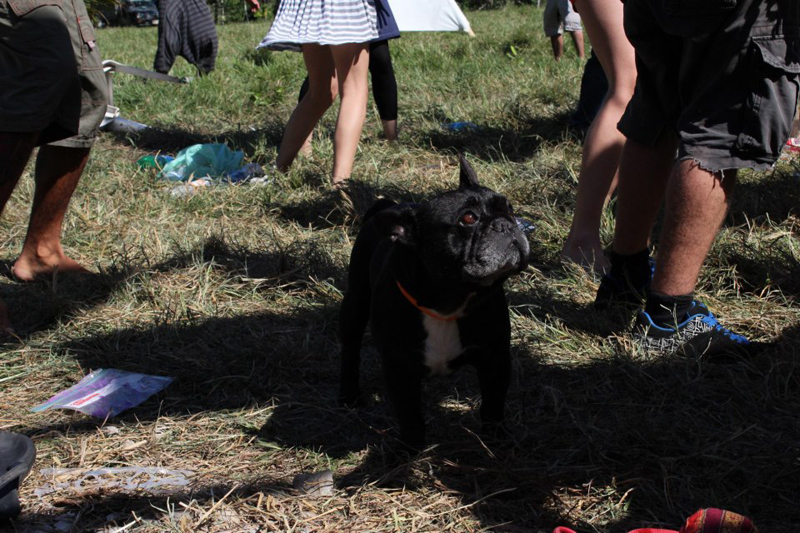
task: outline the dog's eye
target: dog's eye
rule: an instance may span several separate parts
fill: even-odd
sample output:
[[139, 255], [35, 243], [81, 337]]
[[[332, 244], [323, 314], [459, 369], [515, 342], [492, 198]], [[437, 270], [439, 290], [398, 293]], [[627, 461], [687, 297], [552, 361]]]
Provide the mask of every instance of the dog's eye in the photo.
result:
[[471, 225], [475, 224], [478, 220], [478, 216], [471, 212], [467, 212], [462, 215], [459, 222], [463, 225]]

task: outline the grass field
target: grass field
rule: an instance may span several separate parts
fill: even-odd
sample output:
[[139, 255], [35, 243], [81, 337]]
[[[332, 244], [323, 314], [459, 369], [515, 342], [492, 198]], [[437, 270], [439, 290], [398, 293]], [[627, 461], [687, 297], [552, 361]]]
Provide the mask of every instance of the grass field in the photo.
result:
[[[225, 142], [267, 167], [271, 163], [304, 74], [299, 54], [255, 52], [268, 27], [266, 22], [221, 25], [218, 67], [214, 74], [180, 87], [117, 75], [114, 98], [126, 117], [158, 128], [141, 135], [102, 134], [65, 222], [64, 243], [69, 253], [98, 274], [90, 278], [29, 285], [0, 281], [0, 296], [9, 304], [20, 339], [0, 346], [0, 428], [29, 434], [37, 444], [38, 460], [23, 488], [24, 515], [9, 528], [18, 531], [459, 531], [549, 532], [559, 523], [585, 531], [620, 532], [647, 525], [681, 527], [683, 519], [700, 507], [722, 507], [750, 515], [763, 533], [795, 533], [800, 523], [800, 374], [796, 355], [800, 346], [800, 283], [797, 164], [788, 159], [767, 173], [744, 173], [734, 205], [706, 263], [697, 292], [727, 325], [771, 346], [753, 361], [719, 364], [670, 358], [645, 361], [630, 348], [625, 327], [591, 311], [597, 281], [580, 269], [560, 266], [557, 253], [569, 227], [582, 145], [564, 126], [577, 98], [581, 67], [568, 43], [566, 61], [553, 63], [538, 8], [528, 6], [467, 13], [478, 36], [412, 33], [391, 44], [399, 86], [401, 139], [394, 145], [381, 140], [377, 115], [371, 108], [356, 163], [357, 208], [363, 211], [377, 195], [417, 201], [456, 185], [455, 153], [463, 150], [485, 184], [508, 195], [520, 215], [534, 221], [532, 267], [507, 285], [512, 311], [513, 380], [508, 406], [510, 438], [500, 450], [487, 449], [478, 438], [477, 383], [471, 370], [426, 383], [431, 448], [413, 459], [399, 460], [393, 455], [396, 433], [385, 403], [374, 350], [367, 340], [364, 382], [369, 405], [350, 411], [337, 408], [337, 314], [345, 284], [348, 255], [357, 228], [344, 220], [326, 186], [332, 160], [333, 112], [324, 118], [315, 135], [314, 153], [268, 186], [213, 187], [189, 198], [172, 198], [165, 184], [134, 164], [144, 154], [175, 151], [196, 142]], [[67, 411], [28, 411], [98, 367], [173, 376], [176, 380], [161, 394], [105, 423]], [[159, 467], [191, 470], [190, 485], [164, 493], [110, 489], [92, 484], [36, 496], [34, 490], [54, 481], [42, 468]], [[104, 58], [149, 68], [155, 51], [156, 29], [118, 28], [97, 31]], [[5, 262], [14, 260], [24, 236], [32, 192], [31, 178], [24, 178], [0, 222]], [[332, 469], [336, 486], [332, 496], [310, 497], [292, 492], [294, 475]], [[479, 132], [450, 133], [441, 124], [462, 119], [480, 125]], [[609, 210], [603, 234], [608, 243], [614, 223]], [[192, 67], [181, 61], [173, 73], [192, 76]]]

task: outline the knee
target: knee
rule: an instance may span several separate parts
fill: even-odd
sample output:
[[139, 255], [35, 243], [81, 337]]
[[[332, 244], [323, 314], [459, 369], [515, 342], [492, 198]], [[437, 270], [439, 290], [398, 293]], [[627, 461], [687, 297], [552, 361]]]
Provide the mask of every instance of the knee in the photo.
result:
[[313, 102], [315, 106], [321, 107], [326, 109], [332, 105], [338, 95], [338, 87], [334, 81], [329, 85], [316, 87], [312, 86], [306, 96], [308, 98]]

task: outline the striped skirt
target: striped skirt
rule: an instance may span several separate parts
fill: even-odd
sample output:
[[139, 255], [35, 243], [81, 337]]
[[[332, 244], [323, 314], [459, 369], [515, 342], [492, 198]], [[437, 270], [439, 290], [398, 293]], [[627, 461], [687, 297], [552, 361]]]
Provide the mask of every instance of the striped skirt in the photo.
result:
[[333, 45], [368, 42], [379, 37], [376, 10], [373, 0], [281, 0], [281, 4], [269, 32], [257, 47], [275, 50], [290, 50], [299, 51], [301, 44], [314, 43], [324, 45]]

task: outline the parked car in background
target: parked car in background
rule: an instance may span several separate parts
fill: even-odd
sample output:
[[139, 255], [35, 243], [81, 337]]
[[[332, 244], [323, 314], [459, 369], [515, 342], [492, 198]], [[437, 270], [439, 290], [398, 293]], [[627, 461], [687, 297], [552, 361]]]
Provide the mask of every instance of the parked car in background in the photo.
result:
[[95, 23], [99, 28], [107, 25], [120, 26], [132, 25], [137, 26], [144, 26], [157, 25], [159, 21], [159, 14], [157, 6], [153, 0], [120, 0], [119, 2], [107, 3], [99, 8], [95, 16]]
[[120, 7], [119, 25], [134, 25], [138, 26], [157, 25], [159, 21], [159, 13], [156, 4], [151, 0], [122, 0]]

